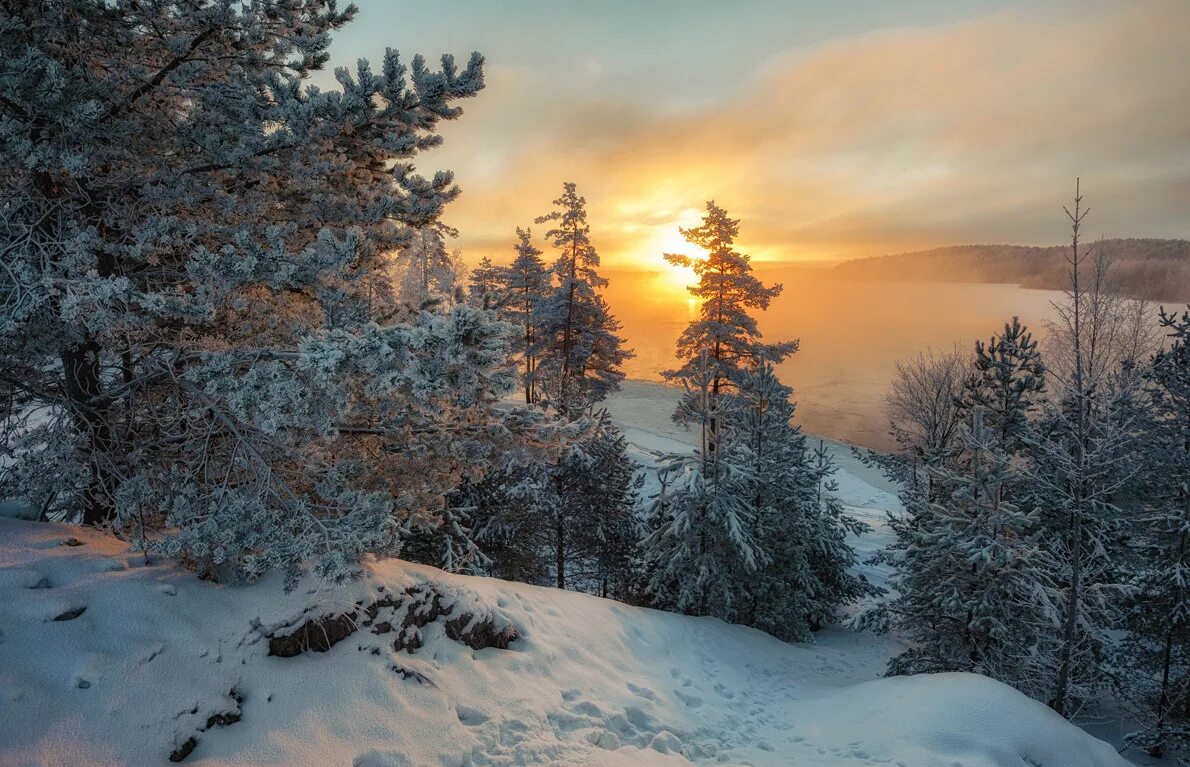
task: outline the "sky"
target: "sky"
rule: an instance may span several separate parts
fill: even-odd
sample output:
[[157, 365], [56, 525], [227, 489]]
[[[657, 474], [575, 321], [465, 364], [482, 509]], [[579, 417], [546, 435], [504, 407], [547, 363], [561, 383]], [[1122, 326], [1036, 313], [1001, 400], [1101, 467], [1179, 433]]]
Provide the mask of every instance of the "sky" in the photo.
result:
[[386, 46], [432, 59], [449, 52], [463, 63], [473, 49], [486, 56], [486, 88], [443, 130], [444, 144], [414, 162], [421, 173], [452, 169], [463, 192], [443, 219], [461, 231], [457, 244], [471, 264], [486, 254], [498, 263], [511, 260], [515, 229], [549, 210], [564, 181], [575, 181], [588, 203], [593, 240], [609, 268], [663, 269], [662, 252], [683, 250], [677, 227], [693, 225], [711, 198], [741, 220], [740, 248], [762, 261], [833, 260], [962, 243], [1057, 244], [1068, 236], [1062, 205], [1072, 197], [1076, 175], [1093, 211], [1086, 228], [1094, 236], [1190, 237], [1190, 0], [994, 2], [924, 0], [824, 2], [761, 0], [674, 1], [358, 0], [360, 14], [334, 40], [331, 65], [316, 81], [331, 87], [330, 68], [381, 57]]

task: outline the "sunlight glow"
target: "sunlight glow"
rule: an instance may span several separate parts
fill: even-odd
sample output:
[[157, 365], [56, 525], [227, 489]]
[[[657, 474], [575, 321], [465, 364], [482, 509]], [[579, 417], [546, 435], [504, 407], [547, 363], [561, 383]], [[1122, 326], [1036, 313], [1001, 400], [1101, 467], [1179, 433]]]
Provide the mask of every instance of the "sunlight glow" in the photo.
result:
[[663, 258], [666, 253], [680, 254], [695, 257], [702, 257], [706, 254], [697, 247], [687, 242], [680, 232], [678, 227], [690, 227], [698, 224], [701, 214], [697, 209], [691, 208], [682, 211], [678, 221], [671, 224], [656, 226], [648, 242], [649, 258], [645, 263], [656, 264], [668, 286], [678, 291], [685, 293], [687, 287], [694, 282], [694, 274], [691, 269], [672, 264]]

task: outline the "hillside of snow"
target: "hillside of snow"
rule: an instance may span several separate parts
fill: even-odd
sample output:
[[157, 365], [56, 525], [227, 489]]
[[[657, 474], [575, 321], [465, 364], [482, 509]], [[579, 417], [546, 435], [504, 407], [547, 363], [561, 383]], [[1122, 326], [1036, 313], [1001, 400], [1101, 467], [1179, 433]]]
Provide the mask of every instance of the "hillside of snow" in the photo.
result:
[[[618, 765], [892, 765], [902, 767], [1119, 767], [1127, 764], [1112, 748], [1006, 686], [971, 674], [879, 678], [895, 642], [840, 630], [823, 631], [812, 644], [788, 645], [752, 629], [629, 606], [585, 595], [484, 578], [463, 577], [396, 560], [368, 562], [361, 581], [335, 588], [308, 582], [285, 594], [274, 577], [247, 587], [204, 582], [170, 562], [149, 561], [109, 535], [68, 526], [0, 518], [0, 765], [153, 765], [176, 759], [186, 764], [323, 765], [382, 767], [549, 764]], [[670, 389], [631, 382], [610, 406], [644, 463], [690, 438], [668, 422]], [[836, 445], [841, 497], [852, 511], [878, 525], [896, 495]], [[864, 542], [864, 549], [880, 544], [880, 528]]]

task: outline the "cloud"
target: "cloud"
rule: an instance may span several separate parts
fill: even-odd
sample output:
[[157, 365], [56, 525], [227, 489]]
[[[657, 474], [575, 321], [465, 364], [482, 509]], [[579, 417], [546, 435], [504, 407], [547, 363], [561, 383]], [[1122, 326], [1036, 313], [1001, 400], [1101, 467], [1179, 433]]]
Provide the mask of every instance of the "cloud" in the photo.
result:
[[[1186, 214], [1190, 181], [1190, 70], [1184, 63], [1190, 44], [1190, 3], [1145, 2], [1112, 6], [1001, 12], [949, 26], [889, 30], [840, 40], [777, 57], [732, 92], [696, 110], [677, 111], [580, 87], [582, 78], [560, 81], [548, 71], [491, 71], [489, 88], [446, 133], [447, 145], [429, 163], [455, 168], [465, 192], [447, 216], [461, 231], [465, 254], [508, 260], [514, 228], [547, 210], [563, 180], [575, 180], [588, 199], [594, 238], [609, 265], [656, 266], [660, 256], [645, 251], [657, 233], [712, 197], [743, 221], [742, 243], [759, 259], [855, 256], [960, 242], [1059, 242], [1064, 236], [1060, 208], [1080, 173], [1095, 212], [1090, 227], [1107, 235], [1190, 236]], [[589, 78], [586, 62], [573, 64]]]

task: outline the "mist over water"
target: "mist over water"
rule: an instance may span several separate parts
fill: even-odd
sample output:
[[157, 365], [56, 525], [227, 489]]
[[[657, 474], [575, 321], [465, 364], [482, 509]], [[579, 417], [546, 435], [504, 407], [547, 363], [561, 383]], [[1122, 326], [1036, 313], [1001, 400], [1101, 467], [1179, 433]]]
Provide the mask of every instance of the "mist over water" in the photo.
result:
[[[976, 339], [986, 339], [1015, 314], [1041, 339], [1045, 334], [1044, 321], [1056, 317], [1051, 302], [1063, 298], [1060, 292], [988, 284], [852, 282], [836, 278], [824, 269], [757, 264], [756, 272], [765, 283], [782, 282], [785, 290], [758, 319], [766, 340], [800, 339], [801, 349], [778, 368], [782, 381], [794, 387], [798, 422], [807, 432], [875, 448], [889, 448], [882, 398], [899, 360], [915, 355], [927, 347], [971, 349]], [[697, 303], [683, 291], [671, 273], [604, 270], [610, 282], [605, 294], [636, 356], [625, 365], [628, 378], [661, 381], [661, 371], [674, 366], [674, 341], [697, 311]]]

